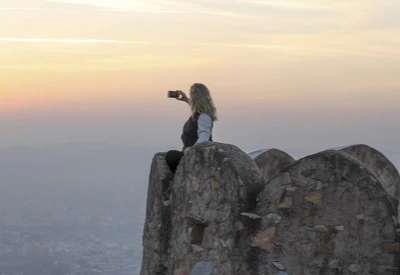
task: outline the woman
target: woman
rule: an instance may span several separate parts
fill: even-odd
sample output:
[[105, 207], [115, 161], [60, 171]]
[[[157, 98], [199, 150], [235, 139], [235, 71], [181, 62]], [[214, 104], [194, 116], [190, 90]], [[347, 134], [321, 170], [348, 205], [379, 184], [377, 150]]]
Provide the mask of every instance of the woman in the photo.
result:
[[212, 130], [214, 121], [217, 120], [216, 111], [212, 98], [208, 89], [204, 84], [196, 83], [190, 87], [190, 100], [184, 92], [178, 91], [178, 100], [186, 102], [190, 105], [192, 114], [184, 125], [181, 137], [183, 144], [183, 151], [172, 150], [167, 152], [166, 159], [168, 165], [173, 173], [175, 173], [177, 167], [184, 154], [194, 145], [207, 141], [212, 141]]

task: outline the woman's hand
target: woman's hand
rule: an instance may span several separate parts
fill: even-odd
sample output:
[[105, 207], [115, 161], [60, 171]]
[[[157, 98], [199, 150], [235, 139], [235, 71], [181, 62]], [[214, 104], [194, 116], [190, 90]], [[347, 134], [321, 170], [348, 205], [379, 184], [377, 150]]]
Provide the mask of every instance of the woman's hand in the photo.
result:
[[178, 89], [177, 94], [178, 92], [178, 97], [176, 99], [181, 101], [185, 101], [185, 102], [189, 103], [189, 99], [186, 94], [182, 91], [179, 91]]

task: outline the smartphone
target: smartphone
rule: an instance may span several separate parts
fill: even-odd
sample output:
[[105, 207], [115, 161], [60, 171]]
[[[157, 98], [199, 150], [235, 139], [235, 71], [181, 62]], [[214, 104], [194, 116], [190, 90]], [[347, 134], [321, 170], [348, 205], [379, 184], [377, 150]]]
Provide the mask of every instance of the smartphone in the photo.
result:
[[179, 96], [178, 91], [168, 91], [168, 97], [171, 98], [178, 98]]

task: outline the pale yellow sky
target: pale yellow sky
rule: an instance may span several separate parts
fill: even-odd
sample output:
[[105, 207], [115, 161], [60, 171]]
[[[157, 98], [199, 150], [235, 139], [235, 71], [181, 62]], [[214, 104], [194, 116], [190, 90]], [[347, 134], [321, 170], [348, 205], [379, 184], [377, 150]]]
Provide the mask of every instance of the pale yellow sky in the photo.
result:
[[[400, 99], [400, 18], [400, 1], [392, 0], [341, 1], [337, 0], [242, 0], [232, 1], [176, 0], [172, 1], [154, 0], [141, 1], [113, 0], [92, 1], [88, 0], [0, 0], [0, 112], [5, 122], [39, 113], [46, 117], [98, 117], [98, 123], [111, 115], [125, 118], [139, 116], [153, 119], [164, 112], [183, 116], [187, 110], [176, 106], [165, 100], [165, 92], [170, 89], [186, 89], [194, 82], [203, 82], [210, 87], [222, 117], [234, 127], [236, 119], [234, 110], [243, 110], [255, 118], [280, 114], [278, 110], [283, 110], [287, 118], [308, 120], [326, 115], [335, 121], [343, 116], [357, 126], [360, 118], [371, 119], [381, 113], [383, 124], [400, 114], [398, 106]], [[226, 124], [221, 123], [223, 137]], [[71, 140], [80, 140], [77, 133]], [[50, 135], [42, 141], [51, 142]], [[115, 141], [126, 141], [115, 136]], [[393, 136], [400, 137], [398, 129]], [[91, 139], [88, 133], [83, 139]], [[285, 120], [278, 123], [289, 123]]]

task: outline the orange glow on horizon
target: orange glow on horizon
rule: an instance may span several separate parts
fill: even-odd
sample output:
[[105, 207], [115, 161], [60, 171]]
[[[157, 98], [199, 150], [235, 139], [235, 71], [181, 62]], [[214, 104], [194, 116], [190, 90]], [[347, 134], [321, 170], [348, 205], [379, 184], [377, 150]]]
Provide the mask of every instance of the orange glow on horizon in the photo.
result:
[[159, 101], [160, 94], [169, 89], [186, 89], [194, 82], [203, 82], [215, 88], [215, 97], [222, 103], [236, 105], [247, 100], [271, 104], [277, 108], [306, 100], [317, 106], [331, 103], [339, 109], [342, 98], [346, 98], [345, 105], [357, 104], [361, 96], [365, 105], [372, 106], [377, 103], [393, 108], [399, 96], [389, 92], [400, 88], [397, 78], [400, 73], [400, 31], [397, 16], [392, 13], [400, 4], [391, 0], [383, 4], [377, 0], [368, 0], [361, 6], [356, 3], [329, 1], [323, 4], [308, 0], [255, 1], [243, 0], [234, 2], [223, 0], [218, 6], [177, 0], [172, 4], [154, 0], [133, 2], [116, 0], [97, 3], [87, 0], [68, 0], [38, 1], [22, 0], [17, 2], [9, 0], [0, 3], [0, 18], [3, 22], [0, 37], [0, 106], [2, 113], [29, 110], [52, 110], [57, 106], [76, 106], [102, 102], [98, 108], [107, 108], [107, 102], [115, 105], [114, 109], [128, 101], [143, 104]]

